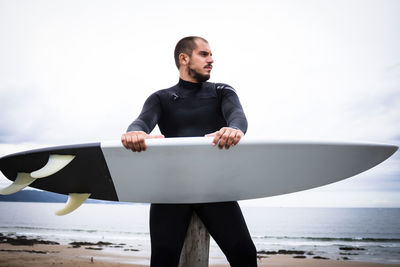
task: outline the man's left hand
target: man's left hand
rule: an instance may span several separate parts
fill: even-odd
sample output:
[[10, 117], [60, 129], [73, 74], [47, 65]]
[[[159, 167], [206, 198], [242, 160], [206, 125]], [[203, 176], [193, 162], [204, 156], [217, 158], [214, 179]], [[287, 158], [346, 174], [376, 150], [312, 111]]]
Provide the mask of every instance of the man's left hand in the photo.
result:
[[204, 136], [210, 137], [214, 137], [212, 144], [214, 146], [218, 145], [220, 149], [224, 148], [229, 149], [230, 146], [234, 146], [238, 144], [240, 140], [244, 135], [244, 133], [240, 130], [228, 127], [223, 127], [218, 131], [206, 135]]

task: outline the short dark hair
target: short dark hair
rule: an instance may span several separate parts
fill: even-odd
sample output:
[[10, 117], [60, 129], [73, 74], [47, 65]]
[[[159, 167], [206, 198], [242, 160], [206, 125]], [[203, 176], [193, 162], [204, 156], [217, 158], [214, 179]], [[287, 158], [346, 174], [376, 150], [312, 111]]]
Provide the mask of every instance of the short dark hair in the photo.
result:
[[191, 57], [193, 51], [197, 46], [195, 42], [195, 40], [199, 39], [207, 43], [208, 43], [208, 41], [201, 37], [195, 36], [189, 36], [180, 40], [176, 45], [174, 52], [175, 63], [178, 69], [179, 69], [180, 65], [179, 60], [179, 55], [182, 53], [184, 53]]

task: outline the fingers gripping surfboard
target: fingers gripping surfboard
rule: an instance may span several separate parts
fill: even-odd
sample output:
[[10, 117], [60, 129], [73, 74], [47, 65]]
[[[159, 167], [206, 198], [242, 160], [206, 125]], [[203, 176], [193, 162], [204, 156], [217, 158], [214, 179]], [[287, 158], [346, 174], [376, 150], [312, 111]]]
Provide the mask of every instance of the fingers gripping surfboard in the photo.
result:
[[122, 147], [120, 141], [74, 145], [39, 149], [8, 155], [0, 159], [0, 169], [9, 180], [14, 181], [12, 185], [0, 191], [0, 194], [13, 193], [27, 186], [68, 195], [69, 199], [65, 208], [57, 214], [67, 214], [81, 205], [88, 197], [103, 200], [150, 203], [199, 203], [232, 201], [272, 196], [314, 188], [342, 180], [367, 170], [387, 159], [398, 149], [396, 146], [365, 143], [281, 142], [274, 142], [244, 138], [233, 149], [221, 150], [210, 145], [212, 138], [197, 137], [188, 138], [147, 139], [147, 152], [134, 153]]

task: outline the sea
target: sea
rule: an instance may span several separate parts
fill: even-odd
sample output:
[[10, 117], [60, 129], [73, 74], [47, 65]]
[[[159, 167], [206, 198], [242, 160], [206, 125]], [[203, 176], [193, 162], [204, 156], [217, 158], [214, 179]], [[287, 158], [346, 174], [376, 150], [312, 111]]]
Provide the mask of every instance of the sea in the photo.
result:
[[[258, 251], [301, 250], [306, 252], [307, 258], [318, 256], [336, 260], [348, 260], [379, 263], [400, 264], [400, 208], [291, 208], [251, 207], [243, 206], [242, 211], [245, 217], [250, 233]], [[123, 244], [124, 249], [113, 248], [115, 253], [133, 253], [129, 255], [143, 256], [147, 259], [132, 263], [149, 264], [150, 248], [149, 221], [149, 205], [142, 204], [85, 204], [71, 214], [64, 216], [55, 216], [54, 212], [62, 207], [62, 203], [0, 202], [0, 234], [14, 236], [26, 236], [32, 238], [55, 241], [65, 245], [74, 242], [110, 242], [116, 244]], [[211, 239], [210, 250], [210, 263], [220, 263], [227, 262], [223, 254], [215, 242]]]

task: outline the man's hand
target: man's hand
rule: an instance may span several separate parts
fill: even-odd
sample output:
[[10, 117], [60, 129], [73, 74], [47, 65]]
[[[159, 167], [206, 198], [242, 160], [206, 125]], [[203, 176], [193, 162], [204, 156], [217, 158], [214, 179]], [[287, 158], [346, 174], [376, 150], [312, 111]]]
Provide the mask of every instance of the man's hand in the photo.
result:
[[244, 133], [240, 130], [232, 128], [226, 127], [224, 127], [220, 129], [220, 130], [210, 134], [205, 135], [208, 137], [212, 137], [212, 136], [216, 137], [213, 140], [212, 145], [214, 146], [218, 144], [218, 146], [220, 149], [224, 148], [229, 149], [230, 146], [234, 146], [238, 144], [240, 140], [244, 135]]
[[142, 131], [133, 131], [122, 134], [121, 141], [125, 148], [128, 149], [132, 150], [134, 152], [138, 152], [145, 151], [146, 149], [145, 139], [158, 138], [164, 138], [164, 135], [149, 135], [146, 133]]

